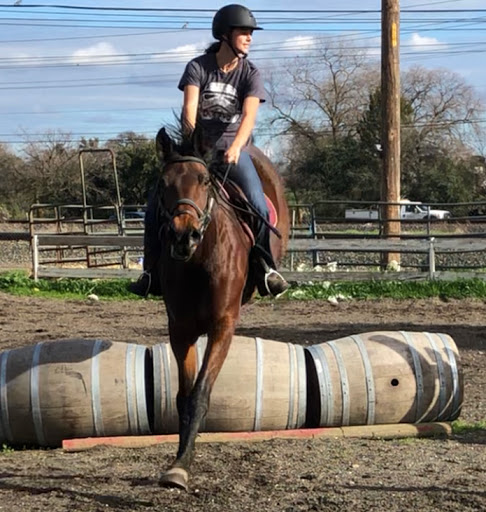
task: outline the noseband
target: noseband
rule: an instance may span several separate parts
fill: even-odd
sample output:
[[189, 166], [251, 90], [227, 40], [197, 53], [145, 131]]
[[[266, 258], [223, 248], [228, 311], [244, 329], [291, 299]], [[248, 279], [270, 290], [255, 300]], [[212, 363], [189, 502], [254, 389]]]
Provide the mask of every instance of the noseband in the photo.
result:
[[[177, 201], [173, 209], [170, 211], [165, 210], [164, 215], [170, 222], [175, 218], [182, 215], [190, 215], [200, 222], [200, 227], [199, 231], [201, 236], [202, 237], [207, 228], [211, 219], [211, 212], [213, 208], [215, 200], [209, 193], [208, 195], [206, 206], [203, 211], [193, 200], [186, 198], [182, 198]], [[205, 161], [197, 157], [191, 156], [182, 156], [171, 159], [165, 166], [175, 163], [192, 162], [202, 164], [207, 171], [207, 165]], [[193, 209], [178, 209], [182, 205], [188, 205]]]

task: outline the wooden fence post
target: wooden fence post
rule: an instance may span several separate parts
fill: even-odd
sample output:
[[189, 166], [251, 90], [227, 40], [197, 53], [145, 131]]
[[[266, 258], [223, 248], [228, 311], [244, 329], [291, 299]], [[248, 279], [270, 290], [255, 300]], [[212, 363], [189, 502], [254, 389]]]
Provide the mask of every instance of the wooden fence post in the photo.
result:
[[431, 237], [429, 240], [429, 277], [432, 281], [435, 277], [436, 268], [435, 265], [435, 250], [434, 246], [435, 242], [435, 238]]
[[33, 273], [33, 277], [35, 282], [39, 281], [38, 280], [39, 255], [38, 235], [33, 235], [32, 240], [31, 238], [32, 248], [32, 253]]

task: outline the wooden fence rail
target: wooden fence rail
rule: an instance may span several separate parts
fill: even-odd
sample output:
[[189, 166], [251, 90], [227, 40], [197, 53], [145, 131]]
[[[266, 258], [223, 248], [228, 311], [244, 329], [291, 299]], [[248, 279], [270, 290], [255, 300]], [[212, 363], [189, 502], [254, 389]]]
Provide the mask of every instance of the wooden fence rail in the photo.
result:
[[[374, 279], [450, 279], [457, 278], [459, 274], [452, 272], [437, 272], [435, 262], [437, 253], [458, 253], [486, 251], [486, 237], [454, 238], [432, 238], [425, 239], [304, 239], [293, 239], [289, 241], [289, 252], [372, 252], [376, 253], [391, 252], [428, 254], [428, 272], [283, 272], [288, 280], [298, 282], [315, 280]], [[139, 269], [70, 268], [50, 267], [40, 264], [39, 257], [39, 249], [60, 249], [76, 247], [96, 247], [143, 248], [143, 236], [89, 235], [39, 234], [32, 237], [32, 256], [33, 276], [36, 281], [39, 277], [135, 278], [141, 273]], [[477, 277], [486, 278], [486, 274], [479, 272], [460, 272], [461, 277]]]

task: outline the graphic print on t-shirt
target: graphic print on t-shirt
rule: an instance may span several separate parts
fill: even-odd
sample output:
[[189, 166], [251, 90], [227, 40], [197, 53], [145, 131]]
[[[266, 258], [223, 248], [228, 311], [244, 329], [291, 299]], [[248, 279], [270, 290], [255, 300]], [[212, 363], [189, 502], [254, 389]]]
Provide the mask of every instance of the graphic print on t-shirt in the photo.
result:
[[212, 82], [201, 92], [200, 107], [200, 117], [204, 120], [214, 120], [229, 124], [238, 123], [240, 119], [237, 91], [232, 85], [220, 82]]

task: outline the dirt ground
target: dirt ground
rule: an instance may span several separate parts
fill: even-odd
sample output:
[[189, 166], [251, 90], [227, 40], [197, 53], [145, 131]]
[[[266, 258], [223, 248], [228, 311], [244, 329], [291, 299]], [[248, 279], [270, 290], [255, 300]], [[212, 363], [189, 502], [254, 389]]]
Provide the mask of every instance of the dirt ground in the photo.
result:
[[[65, 453], [61, 449], [45, 450], [4, 451], [0, 456], [0, 509], [11, 512], [42, 511], [59, 512], [68, 510], [91, 511], [208, 511], [239, 512], [263, 509], [267, 512], [326, 511], [481, 511], [486, 510], [486, 434], [484, 430], [455, 436], [451, 439], [362, 440], [358, 439], [276, 440], [259, 443], [198, 444], [189, 492], [158, 488], [157, 478], [175, 455], [175, 445], [163, 445], [140, 449], [112, 448], [101, 447], [87, 452]], [[469, 422], [486, 420], [486, 349], [485, 302], [469, 300], [444, 302], [440, 300], [401, 301], [344, 302], [336, 306], [324, 301], [302, 302], [279, 301], [255, 303], [244, 308], [238, 334], [305, 344], [319, 343], [351, 334], [380, 330], [410, 330], [449, 333], [458, 345], [464, 372], [464, 404], [461, 418]], [[167, 340], [167, 324], [163, 304], [158, 301], [102, 302], [50, 300], [14, 297], [0, 293], [0, 349], [13, 348], [40, 341], [74, 337], [91, 337], [150, 345]]]

